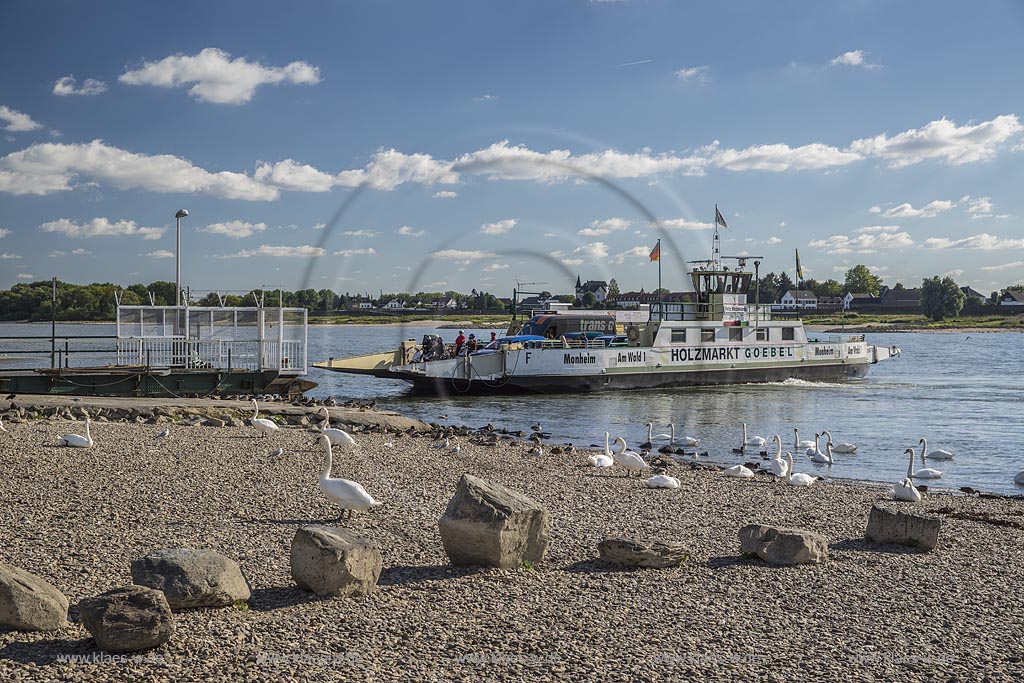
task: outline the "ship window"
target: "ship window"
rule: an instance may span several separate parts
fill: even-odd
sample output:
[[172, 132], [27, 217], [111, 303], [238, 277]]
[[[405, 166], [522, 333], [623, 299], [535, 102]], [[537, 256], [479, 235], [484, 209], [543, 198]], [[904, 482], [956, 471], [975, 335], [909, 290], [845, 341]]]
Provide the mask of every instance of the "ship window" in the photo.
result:
[[684, 329], [673, 329], [671, 332], [671, 343], [686, 343], [687, 339], [686, 330]]
[[729, 338], [730, 342], [743, 342], [743, 328], [739, 327], [733, 327], [729, 329]]
[[768, 340], [768, 329], [758, 327], [755, 331], [755, 335], [756, 341], [763, 342]]
[[782, 330], [782, 341], [793, 341], [795, 338], [795, 328], [791, 327], [783, 327]]
[[714, 329], [701, 329], [701, 343], [714, 342], [715, 340], [715, 333]]

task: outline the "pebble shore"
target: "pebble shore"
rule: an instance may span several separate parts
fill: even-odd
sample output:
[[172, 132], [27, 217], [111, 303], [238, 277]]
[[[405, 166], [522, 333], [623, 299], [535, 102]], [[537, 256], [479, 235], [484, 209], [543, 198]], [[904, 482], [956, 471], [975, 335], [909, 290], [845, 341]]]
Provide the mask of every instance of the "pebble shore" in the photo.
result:
[[[358, 450], [335, 449], [334, 475], [359, 481], [386, 505], [339, 524], [380, 544], [385, 565], [376, 591], [366, 598], [321, 600], [295, 586], [289, 572], [289, 544], [299, 525], [335, 522], [339, 514], [316, 487], [323, 455], [309, 426], [293, 426], [265, 439], [249, 426], [171, 425], [170, 439], [153, 439], [161, 424], [93, 423], [93, 449], [57, 448], [56, 436], [84, 429], [81, 422], [51, 418], [6, 424], [9, 434], [0, 433], [0, 560], [45, 577], [71, 599], [71, 625], [49, 633], [0, 632], [0, 681], [242, 680], [451, 681], [861, 680], [948, 681], [1024, 679], [1024, 604], [1024, 503], [1018, 500], [932, 494], [908, 509], [943, 516], [940, 546], [933, 552], [865, 543], [862, 539], [871, 504], [889, 498], [885, 489], [828, 482], [806, 488], [790, 487], [760, 474], [752, 480], [728, 479], [712, 469], [673, 465], [681, 489], [646, 489], [642, 479], [585, 467], [585, 454], [529, 456], [530, 444], [503, 440], [491, 448], [458, 436], [459, 454], [432, 448], [431, 437], [360, 431]], [[118, 656], [97, 652], [74, 607], [82, 599], [131, 583], [130, 562], [157, 549], [181, 546], [214, 549], [237, 561], [253, 588], [248, 606], [176, 612], [174, 637], [158, 650]], [[542, 565], [513, 570], [451, 568], [443, 552], [437, 522], [464, 471], [506, 485], [535, 499], [550, 510], [552, 543]], [[830, 542], [830, 560], [823, 564], [781, 569], [739, 556], [738, 529], [755, 522], [821, 532]], [[597, 543], [608, 536], [651, 537], [685, 543], [690, 557], [680, 568], [621, 570], [597, 562]]]

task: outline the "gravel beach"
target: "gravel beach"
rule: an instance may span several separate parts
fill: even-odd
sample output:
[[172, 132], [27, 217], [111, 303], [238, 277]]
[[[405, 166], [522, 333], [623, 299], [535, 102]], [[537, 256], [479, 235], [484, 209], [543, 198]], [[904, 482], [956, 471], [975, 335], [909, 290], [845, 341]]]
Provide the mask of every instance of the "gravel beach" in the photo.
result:
[[[528, 444], [502, 441], [497, 448], [476, 445], [459, 436], [460, 454], [431, 448], [431, 437], [359, 432], [359, 450], [335, 449], [334, 475], [358, 480], [385, 505], [340, 524], [379, 543], [385, 564], [376, 592], [366, 598], [321, 600], [295, 587], [289, 572], [289, 544], [298, 526], [334, 522], [339, 514], [316, 487], [323, 454], [308, 428], [289, 427], [266, 439], [250, 427], [171, 426], [171, 438], [156, 440], [157, 424], [93, 423], [91, 450], [53, 446], [58, 435], [82, 431], [82, 422], [43, 420], [9, 424], [0, 437], [1, 561], [41, 575], [69, 597], [73, 624], [49, 633], [0, 632], [0, 681], [229, 680], [463, 681], [662, 680], [1020, 680], [1024, 675], [1024, 604], [1024, 502], [933, 494], [908, 509], [942, 515], [944, 527], [936, 551], [872, 545], [861, 540], [872, 503], [889, 498], [886, 490], [829, 481], [801, 489], [760, 476], [742, 481], [681, 464], [670, 469], [683, 483], [678, 490], [645, 489], [642, 479], [585, 467], [583, 454], [528, 457]], [[217, 550], [238, 562], [253, 588], [248, 606], [176, 612], [174, 638], [156, 650], [114, 658], [98, 652], [76, 615], [79, 600], [131, 583], [130, 562], [157, 549], [182, 546]], [[516, 570], [449, 568], [436, 523], [465, 471], [508, 486], [541, 502], [550, 510], [552, 542], [544, 564]], [[820, 565], [780, 568], [740, 557], [737, 531], [750, 522], [796, 527], [822, 533], [830, 543], [830, 560]], [[690, 560], [677, 569], [620, 570], [596, 561], [598, 541], [618, 535], [679, 541], [687, 546]]]

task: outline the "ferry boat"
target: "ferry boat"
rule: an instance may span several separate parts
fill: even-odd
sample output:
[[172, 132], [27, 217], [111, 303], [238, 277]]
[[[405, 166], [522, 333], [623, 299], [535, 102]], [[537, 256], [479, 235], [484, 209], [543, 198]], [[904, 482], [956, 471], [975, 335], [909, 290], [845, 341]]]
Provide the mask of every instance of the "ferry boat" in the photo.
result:
[[771, 306], [748, 302], [754, 274], [746, 270], [746, 262], [756, 257], [719, 257], [717, 232], [712, 260], [694, 262], [690, 274], [694, 291], [690, 302], [652, 302], [646, 322], [620, 322], [613, 311], [550, 311], [534, 315], [521, 324], [514, 319], [506, 334], [478, 352], [452, 355], [437, 337], [405, 341], [394, 351], [312, 363], [314, 367], [345, 373], [370, 375], [409, 382], [417, 389], [443, 394], [461, 393], [492, 394], [515, 392], [581, 392], [633, 390], [783, 381], [790, 378], [818, 381], [863, 378], [873, 364], [899, 355], [899, 348], [869, 344], [863, 335], [809, 336], [800, 318], [772, 315]]

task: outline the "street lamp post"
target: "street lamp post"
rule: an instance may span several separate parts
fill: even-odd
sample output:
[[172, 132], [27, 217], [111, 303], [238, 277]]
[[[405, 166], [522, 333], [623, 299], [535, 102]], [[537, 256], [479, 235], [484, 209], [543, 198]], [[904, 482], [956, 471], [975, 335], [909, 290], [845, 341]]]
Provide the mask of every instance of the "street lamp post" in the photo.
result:
[[180, 258], [181, 246], [180, 229], [181, 219], [190, 215], [186, 209], [180, 209], [175, 213], [176, 223], [176, 250], [175, 254], [176, 264], [176, 278], [175, 282], [176, 286], [175, 306], [181, 306], [180, 295], [181, 291], [180, 276]]

